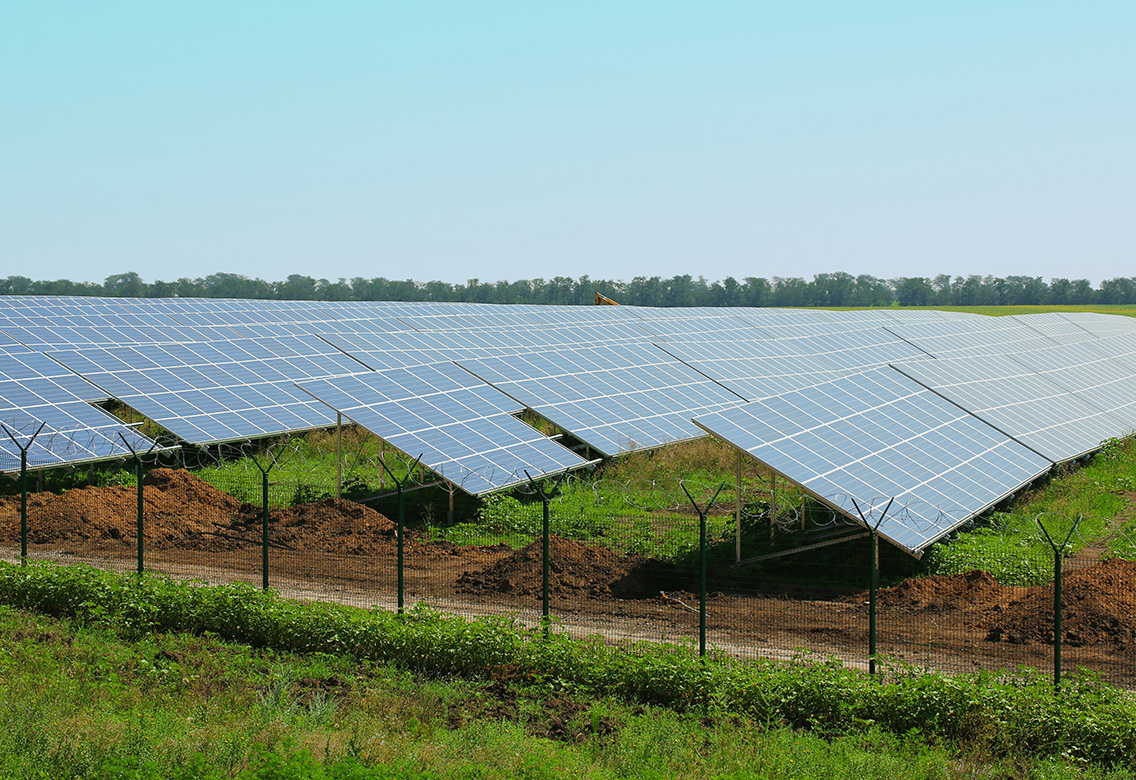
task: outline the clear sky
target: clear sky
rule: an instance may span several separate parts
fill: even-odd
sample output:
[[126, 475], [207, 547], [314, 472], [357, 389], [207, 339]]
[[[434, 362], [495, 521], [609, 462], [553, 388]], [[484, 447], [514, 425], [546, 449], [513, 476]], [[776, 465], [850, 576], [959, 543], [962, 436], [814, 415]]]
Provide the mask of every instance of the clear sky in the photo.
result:
[[1136, 2], [872, 2], [396, 2], [109, 2], [6, 3], [0, 38], [0, 274], [98, 281], [133, 270], [149, 281], [230, 272], [277, 281], [291, 274], [455, 281], [580, 276], [629, 280], [636, 276], [802, 276], [839, 271], [883, 277], [981, 274], [1089, 278], [1136, 276]]

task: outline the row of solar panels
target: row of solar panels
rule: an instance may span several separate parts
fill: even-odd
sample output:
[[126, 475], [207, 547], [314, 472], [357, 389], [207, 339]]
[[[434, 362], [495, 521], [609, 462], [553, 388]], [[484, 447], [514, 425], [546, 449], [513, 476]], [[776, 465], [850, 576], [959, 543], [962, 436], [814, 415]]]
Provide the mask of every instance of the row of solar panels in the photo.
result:
[[[1131, 431], [1129, 346], [1123, 336], [1136, 321], [1090, 314], [989, 318], [932, 312], [772, 310], [766, 309], [664, 310], [623, 307], [495, 307], [455, 304], [329, 304], [238, 301], [161, 301], [0, 298], [0, 349], [17, 363], [45, 347], [52, 359], [32, 377], [18, 371], [0, 382], [0, 421], [23, 433], [77, 402], [98, 419], [57, 418], [32, 465], [112, 457], [149, 442], [88, 403], [115, 397], [191, 443], [211, 443], [329, 426], [341, 412], [473, 494], [499, 489], [525, 478], [581, 466], [584, 460], [515, 418], [523, 408], [532, 409], [604, 455], [685, 439], [713, 430], [842, 511], [852, 514], [852, 497], [871, 508], [879, 496], [901, 496], [903, 532], [884, 534], [914, 552], [1055, 463], [1094, 449], [1103, 438]], [[912, 398], [945, 405], [960, 422], [936, 424], [945, 452], [965, 453], [975, 473], [965, 479], [904, 418], [872, 420], [905, 447], [938, 455], [920, 462], [885, 443], [880, 430], [831, 432], [813, 417], [809, 433], [757, 423], [751, 412], [824, 387], [857, 387], [871, 375], [877, 385], [922, 382]], [[789, 441], [809, 457], [780, 462], [768, 447]], [[42, 379], [83, 383], [54, 402]], [[713, 428], [742, 413], [751, 433]], [[1042, 460], [1004, 463], [1016, 444]], [[891, 465], [887, 469], [866, 467], [865, 446]], [[280, 334], [240, 339], [239, 327]], [[995, 440], [956, 428], [965, 423]], [[1077, 373], [1096, 377], [1073, 387]], [[1018, 362], [984, 357], [1017, 354]], [[912, 419], [935, 420], [922, 408]], [[37, 321], [66, 318], [65, 327]], [[153, 321], [181, 317], [181, 325]], [[879, 403], [863, 412], [880, 415]]]

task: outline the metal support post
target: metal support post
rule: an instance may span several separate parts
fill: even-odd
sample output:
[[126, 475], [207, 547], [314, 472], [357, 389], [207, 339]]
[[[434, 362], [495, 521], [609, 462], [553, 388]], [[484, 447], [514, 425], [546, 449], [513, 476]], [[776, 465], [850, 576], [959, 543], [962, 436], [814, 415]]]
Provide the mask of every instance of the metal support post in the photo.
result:
[[28, 532], [27, 525], [28, 473], [27, 452], [47, 423], [41, 423], [35, 432], [28, 439], [26, 443], [21, 445], [15, 434], [6, 424], [0, 424], [6, 434], [21, 453], [20, 477], [21, 495], [20, 526], [21, 552], [20, 558], [22, 566], [27, 564], [27, 538]]
[[269, 590], [269, 523], [270, 519], [269, 496], [269, 474], [278, 464], [275, 454], [268, 450], [266, 461], [262, 464], [256, 456], [250, 454], [250, 458], [261, 472], [262, 478], [262, 589]]
[[418, 455], [410, 465], [405, 476], [400, 481], [387, 467], [384, 460], [380, 460], [380, 464], [396, 485], [398, 506], [397, 511], [397, 558], [396, 562], [397, 592], [397, 614], [402, 615], [404, 611], [404, 526], [404, 486], [413, 476], [415, 466], [419, 464], [422, 455]]
[[548, 636], [550, 629], [550, 500], [556, 496], [568, 472], [562, 472], [556, 479], [550, 491], [546, 489], [547, 479], [540, 482], [539, 486], [525, 470], [526, 476], [534, 492], [541, 498], [543, 510], [542, 519], [542, 628], [544, 635]]
[[687, 489], [684, 483], [680, 481], [680, 486], [699, 515], [700, 547], [700, 578], [699, 611], [700, 624], [699, 633], [699, 654], [701, 658], [706, 655], [707, 587], [707, 511], [711, 508], [726, 485], [722, 483], [712, 498], [704, 507], [699, 505]]
[[742, 487], [742, 451], [737, 449], [736, 456], [736, 490], [737, 496], [735, 518], [735, 563], [740, 562], [742, 558], [742, 498], [743, 494]]
[[337, 469], [337, 488], [336, 495], [337, 499], [342, 499], [342, 493], [343, 464], [342, 449], [342, 413], [337, 412], [336, 441]]
[[865, 525], [869, 528], [869, 567], [870, 571], [869, 584], [869, 675], [875, 677], [877, 669], [877, 593], [879, 580], [878, 529], [894, 500], [894, 496], [887, 504], [874, 525], [869, 523], [853, 497], [853, 504]]
[[1062, 619], [1063, 608], [1062, 597], [1062, 584], [1063, 576], [1062, 567], [1064, 552], [1072, 536], [1082, 519], [1083, 515], [1078, 515], [1064, 539], [1058, 544], [1055, 537], [1051, 535], [1042, 522], [1039, 515], [1037, 522], [1053, 552], [1054, 558], [1054, 690], [1059, 692], [1062, 672], [1062, 646], [1063, 642]]

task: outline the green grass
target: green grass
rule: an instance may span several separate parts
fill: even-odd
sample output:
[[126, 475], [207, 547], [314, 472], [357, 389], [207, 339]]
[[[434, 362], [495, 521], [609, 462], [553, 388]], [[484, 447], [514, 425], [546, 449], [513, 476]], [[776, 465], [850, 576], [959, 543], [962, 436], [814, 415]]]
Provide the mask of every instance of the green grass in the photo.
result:
[[[404, 621], [354, 610], [292, 604], [248, 589], [194, 587], [72, 568], [41, 566], [0, 570], [4, 602], [22, 600], [68, 616], [57, 618], [0, 606], [0, 778], [298, 778], [433, 777], [744, 778], [1121, 778], [1132, 772], [1136, 703], [1129, 695], [1088, 681], [1070, 685], [1063, 699], [1054, 698], [1045, 679], [1021, 674], [1003, 682], [981, 675], [953, 678], [896, 671], [883, 683], [870, 683], [863, 674], [819, 661], [780, 665], [713, 659], [703, 665], [688, 653], [647, 646], [617, 650], [558, 637], [545, 641], [497, 621], [473, 622], [421, 616]], [[353, 621], [378, 621], [389, 632], [421, 635], [418, 651], [371, 658], [349, 635]], [[338, 635], [355, 652], [296, 651], [280, 647], [314, 642], [332, 650]], [[199, 622], [194, 632], [173, 629], [195, 613]], [[502, 643], [512, 648], [512, 655], [493, 655]]]
[[[269, 506], [278, 508], [334, 496], [340, 465], [335, 430], [314, 432], [280, 442], [255, 456], [262, 466], [269, 467]], [[406, 477], [409, 463], [399, 452], [383, 445], [379, 439], [354, 426], [343, 428], [342, 495], [347, 498], [358, 498], [395, 488], [391, 476], [381, 467], [382, 462], [399, 480]], [[193, 469], [198, 477], [244, 502], [260, 505], [262, 501], [262, 474], [253, 457], [235, 457], [217, 461], [212, 465]]]
[[1009, 510], [994, 514], [988, 524], [957, 534], [951, 539], [932, 548], [926, 559], [926, 572], [938, 574], [956, 574], [975, 569], [986, 570], [1004, 584], [1025, 585], [1051, 582], [1053, 571], [1053, 552], [1041, 526], [1060, 544], [1072, 530], [1074, 519], [1079, 521], [1066, 549], [1066, 556], [1086, 546], [1101, 546], [1107, 554], [1136, 560], [1136, 547], [1131, 540], [1136, 528], [1129, 522], [1116, 522], [1117, 515], [1130, 504], [1126, 495], [1136, 487], [1136, 437], [1110, 441], [1083, 467], [1069, 466], [1040, 486], [1017, 499]]

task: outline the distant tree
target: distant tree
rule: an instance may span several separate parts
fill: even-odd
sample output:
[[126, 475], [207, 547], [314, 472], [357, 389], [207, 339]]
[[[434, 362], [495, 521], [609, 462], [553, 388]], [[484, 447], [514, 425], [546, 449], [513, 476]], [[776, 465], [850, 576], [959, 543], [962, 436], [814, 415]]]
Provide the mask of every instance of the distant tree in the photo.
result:
[[855, 278], [847, 273], [839, 272], [837, 273], [824, 273], [815, 275], [810, 287], [809, 305], [833, 307], [841, 307], [853, 305], [856, 283]]
[[1099, 303], [1115, 305], [1136, 304], [1136, 276], [1127, 278], [1117, 278], [1101, 281], [1097, 298]]
[[751, 277], [747, 277], [744, 281], [742, 297], [743, 297], [744, 305], [752, 307], [761, 307], [769, 305], [769, 301], [772, 294], [772, 288], [768, 280], [763, 278]]
[[895, 302], [895, 293], [892, 284], [885, 280], [869, 275], [860, 275], [856, 277], [852, 305], [870, 307], [889, 307]]
[[284, 300], [316, 300], [316, 280], [311, 277], [296, 274], [292, 274], [283, 282], [275, 286], [275, 297]]
[[103, 284], [103, 293], [110, 297], [145, 297], [147, 290], [147, 286], [140, 276], [134, 271], [110, 276], [106, 278]]
[[32, 279], [22, 276], [10, 276], [0, 281], [0, 294], [9, 295], [18, 295], [29, 294], [33, 284]]
[[808, 284], [802, 278], [796, 277], [785, 278], [781, 277], [774, 277], [773, 286], [770, 305], [780, 307], [809, 306], [810, 289]]
[[918, 277], [903, 277], [895, 280], [895, 295], [897, 303], [901, 306], [929, 306], [935, 298], [935, 290], [926, 278]]
[[931, 302], [935, 305], [950, 305], [952, 296], [952, 286], [950, 274], [938, 274], [931, 282], [931, 286], [935, 292]]
[[1072, 282], [1071, 304], [1088, 304], [1092, 303], [1095, 297], [1095, 293], [1089, 281], [1085, 279], [1077, 279]]

